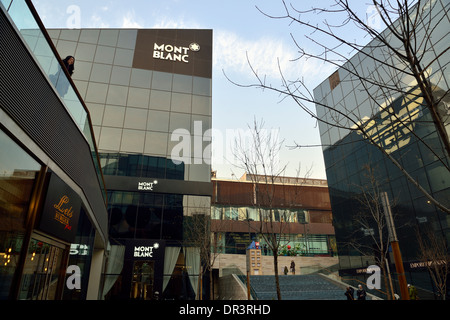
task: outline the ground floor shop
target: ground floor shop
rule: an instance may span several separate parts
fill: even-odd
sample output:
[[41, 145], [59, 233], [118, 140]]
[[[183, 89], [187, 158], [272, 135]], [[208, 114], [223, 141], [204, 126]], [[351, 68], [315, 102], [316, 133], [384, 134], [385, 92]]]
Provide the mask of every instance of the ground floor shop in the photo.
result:
[[199, 299], [203, 293], [203, 278], [201, 264], [200, 248], [194, 247], [185, 247], [175, 246], [163, 240], [139, 239], [121, 240], [111, 248], [110, 257], [105, 276], [104, 298], [108, 300], [192, 300]]
[[87, 299], [91, 279], [91, 267], [100, 261], [92, 261], [96, 250], [96, 228], [89, 218], [87, 206], [79, 192], [71, 187], [72, 181], [63, 174], [59, 175], [41, 162], [37, 156], [29, 152], [4, 130], [0, 130], [0, 137], [0, 208], [0, 299], [38, 300]]

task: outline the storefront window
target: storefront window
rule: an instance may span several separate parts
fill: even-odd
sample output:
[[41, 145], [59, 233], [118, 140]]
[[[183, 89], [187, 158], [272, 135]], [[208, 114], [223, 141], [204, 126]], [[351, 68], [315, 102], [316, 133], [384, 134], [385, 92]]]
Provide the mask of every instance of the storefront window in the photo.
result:
[[103, 173], [106, 175], [113, 175], [126, 176], [141, 177], [162, 178], [180, 180], [184, 180], [185, 172], [185, 168], [184, 163], [175, 163], [170, 159], [164, 157], [152, 156], [148, 156], [139, 154], [111, 153], [100, 153], [99, 155]]
[[39, 239], [32, 239], [29, 246], [25, 264], [25, 268], [21, 287], [19, 295], [19, 300], [55, 300], [58, 296], [58, 287], [62, 272], [62, 264], [65, 253], [64, 247], [48, 243]]
[[4, 132], [0, 131], [0, 236], [0, 299], [8, 299], [10, 288], [17, 265], [22, 247], [25, 231], [25, 221], [32, 192], [36, 176], [41, 166], [9, 137]]
[[[69, 289], [67, 286], [64, 286], [63, 299], [66, 300], [86, 300], [88, 284], [94, 245], [95, 229], [86, 214], [84, 208], [81, 208], [80, 217], [77, 228], [77, 234], [74, 243], [71, 244], [70, 248], [68, 265], [71, 266], [75, 265], [80, 268], [81, 278], [80, 288]], [[71, 274], [66, 274], [66, 279]]]
[[148, 260], [150, 261], [134, 261], [131, 287], [130, 298], [132, 299], [147, 300], [151, 300], [153, 297], [154, 289], [153, 291], [154, 281], [154, 261]]

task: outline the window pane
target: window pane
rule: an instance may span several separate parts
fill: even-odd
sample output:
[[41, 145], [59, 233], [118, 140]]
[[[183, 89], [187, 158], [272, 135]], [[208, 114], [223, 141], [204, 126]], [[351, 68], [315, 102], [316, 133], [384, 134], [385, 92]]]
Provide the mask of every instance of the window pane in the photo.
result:
[[165, 156], [167, 151], [168, 133], [158, 132], [147, 132], [145, 142], [144, 153], [147, 154], [161, 155]]
[[172, 74], [168, 73], [158, 72], [154, 71], [156, 72], [153, 72], [152, 87], [153, 89], [169, 91], [172, 89]]
[[137, 69], [133, 68], [131, 73], [131, 77], [130, 86], [135, 87], [146, 88], [150, 88], [151, 81], [152, 77], [152, 71], [148, 70]]
[[112, 69], [111, 80], [110, 84], [115, 84], [127, 86], [129, 85], [130, 78], [131, 72], [131, 68], [122, 67], [118, 66], [114, 66]]
[[129, 90], [128, 97], [127, 106], [132, 106], [142, 108], [148, 108], [149, 102], [150, 90], [146, 89], [136, 88], [130, 87]]
[[192, 91], [192, 76], [174, 74], [173, 77], [173, 86], [172, 91], [174, 92], [187, 93], [191, 93]]
[[196, 94], [200, 95], [211, 96], [211, 79], [208, 78], [194, 77], [193, 88], [193, 93]]
[[147, 130], [167, 132], [168, 130], [169, 121], [169, 117], [170, 113], [169, 112], [153, 110], [149, 110], [148, 115], [147, 126]]
[[0, 291], [0, 300], [8, 299], [11, 282], [18, 263], [17, 258], [20, 254], [25, 233], [25, 221], [35, 178], [41, 166], [4, 133], [0, 130], [0, 212], [2, 220], [0, 227], [0, 252], [5, 254], [1, 256], [0, 273], [0, 281], [2, 288]]
[[113, 62], [115, 52], [115, 48], [103, 46], [97, 46], [97, 49], [95, 55], [94, 62], [108, 64], [112, 64]]
[[110, 65], [94, 63], [92, 69], [91, 75], [90, 77], [90, 81], [97, 82], [105, 83], [109, 83], [110, 79], [112, 66]]
[[137, 130], [130, 130], [124, 129], [122, 136], [121, 147], [121, 151], [128, 152], [130, 152], [143, 153], [144, 149], [145, 132]]
[[149, 112], [145, 109], [131, 108], [127, 108], [125, 116], [125, 120], [124, 127], [127, 128], [136, 129], [140, 129], [144, 130], [146, 129], [147, 119], [147, 112]]
[[191, 96], [190, 94], [172, 93], [171, 110], [171, 111], [178, 112], [187, 113], [191, 113]]
[[192, 113], [197, 114], [207, 115], [211, 115], [211, 97], [193, 95], [192, 98]]
[[118, 128], [114, 128], [102, 127], [99, 142], [99, 149], [115, 151], [119, 151], [121, 138], [122, 131], [123, 130]]
[[169, 92], [155, 90], [151, 90], [150, 101], [149, 109], [160, 110], [170, 111], [170, 107], [171, 93]]
[[103, 126], [121, 127], [123, 126], [125, 115], [125, 109], [124, 107], [114, 106], [107, 105], [105, 108], [105, 112], [103, 118]]

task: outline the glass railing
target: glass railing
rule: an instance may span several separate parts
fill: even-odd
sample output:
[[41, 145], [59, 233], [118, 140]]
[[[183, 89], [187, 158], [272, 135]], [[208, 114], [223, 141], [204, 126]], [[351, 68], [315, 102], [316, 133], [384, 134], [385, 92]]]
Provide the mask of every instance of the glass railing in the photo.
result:
[[0, 0], [18, 30], [39, 64], [41, 68], [55, 88], [63, 103], [89, 144], [94, 164], [103, 193], [106, 202], [105, 187], [100, 165], [99, 164], [98, 154], [94, 139], [90, 117], [78, 93], [69, 80], [67, 74], [63, 71], [63, 67], [53, 46], [51, 46], [46, 36], [46, 32], [41, 25], [36, 19], [26, 0]]

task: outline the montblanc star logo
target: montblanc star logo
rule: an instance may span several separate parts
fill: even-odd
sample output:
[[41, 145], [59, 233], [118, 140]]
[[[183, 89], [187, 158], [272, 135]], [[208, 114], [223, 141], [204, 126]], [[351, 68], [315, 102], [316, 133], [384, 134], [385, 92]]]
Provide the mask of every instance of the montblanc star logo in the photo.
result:
[[189, 45], [189, 49], [192, 51], [196, 52], [200, 50], [200, 45], [196, 43], [192, 43]]

